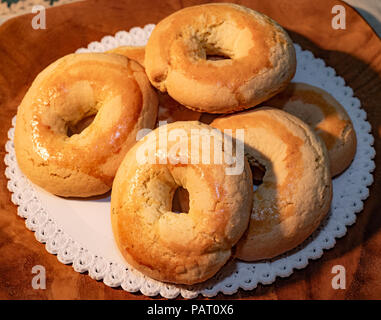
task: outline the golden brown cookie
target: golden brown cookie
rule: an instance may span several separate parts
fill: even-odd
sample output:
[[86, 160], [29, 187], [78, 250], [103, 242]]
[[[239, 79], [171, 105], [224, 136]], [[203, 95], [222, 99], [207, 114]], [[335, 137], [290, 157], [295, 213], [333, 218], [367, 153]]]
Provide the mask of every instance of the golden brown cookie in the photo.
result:
[[280, 108], [287, 112], [296, 116], [311, 126], [324, 142], [328, 150], [330, 160], [331, 174], [335, 176], [344, 171], [351, 163], [355, 155], [357, 142], [356, 135], [352, 122], [342, 105], [327, 92], [321, 89], [311, 85], [303, 83], [290, 83], [286, 89], [271, 99], [263, 103], [265, 105]]
[[[206, 153], [211, 155], [211, 160], [215, 151], [214, 143], [206, 148], [200, 141], [205, 134], [219, 131], [207, 125], [194, 121], [179, 121], [155, 129], [139, 142], [128, 152], [117, 173], [113, 186], [111, 200], [111, 217], [114, 236], [120, 250], [127, 262], [144, 274], [157, 280], [175, 283], [190, 284], [201, 282], [211, 277], [225, 264], [232, 254], [232, 248], [243, 234], [247, 227], [252, 204], [252, 188], [250, 167], [245, 160], [242, 172], [235, 175], [226, 175], [226, 169], [232, 166], [224, 163], [217, 164], [201, 162], [193, 163], [195, 152], [201, 157]], [[174, 213], [172, 209], [172, 200], [177, 187], [184, 187], [189, 193], [189, 213]], [[160, 130], [167, 130], [168, 137], [176, 132], [186, 139], [168, 139], [166, 148], [160, 141]], [[149, 155], [149, 147], [153, 147], [151, 162], [143, 163], [144, 155]], [[191, 138], [196, 136], [199, 142], [198, 146], [192, 147]], [[183, 159], [180, 163], [172, 162], [178, 156]], [[170, 155], [173, 148], [183, 150]], [[217, 136], [219, 142], [224, 143], [223, 139]], [[189, 151], [184, 151], [184, 147]]]
[[143, 68], [144, 66], [145, 50], [145, 46], [121, 46], [116, 48], [106, 51], [106, 53], [113, 53], [125, 56], [130, 59], [137, 61]]
[[[270, 18], [251, 9], [236, 4], [218, 3], [188, 7], [178, 11], [159, 22], [153, 31], [146, 46], [145, 63], [146, 72], [152, 84], [162, 92], [168, 92], [171, 97], [186, 107], [196, 111], [212, 113], [228, 113], [249, 108], [269, 98], [284, 89], [295, 73], [296, 64], [295, 51], [291, 40], [283, 28]], [[221, 59], [214, 59], [217, 55]]]
[[135, 144], [137, 131], [143, 128], [153, 128], [156, 123], [158, 99], [148, 80], [142, 67], [137, 63], [123, 56], [100, 53], [69, 54], [50, 65], [38, 75], [30, 87], [18, 109], [14, 140], [17, 160], [22, 171], [31, 181], [50, 192], [62, 196], [84, 197], [101, 194], [110, 190], [116, 171], [124, 156], [131, 146]]
[[310, 127], [298, 118], [282, 110], [269, 108], [260, 108], [233, 115], [222, 117], [213, 121], [211, 125], [221, 130], [226, 129], [244, 129], [245, 154], [253, 165], [255, 172], [256, 162], [265, 168], [263, 181], [254, 192], [253, 207], [248, 229], [237, 245], [236, 257], [246, 261], [251, 261], [272, 258], [289, 250], [302, 243], [319, 225], [329, 210], [332, 196], [332, 189], [328, 155], [325, 146]]

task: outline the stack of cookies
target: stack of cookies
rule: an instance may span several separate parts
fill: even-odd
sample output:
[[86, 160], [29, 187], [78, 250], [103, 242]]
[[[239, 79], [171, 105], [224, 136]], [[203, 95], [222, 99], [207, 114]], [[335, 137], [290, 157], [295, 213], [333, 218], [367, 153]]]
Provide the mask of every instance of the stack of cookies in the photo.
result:
[[273, 258], [298, 246], [315, 231], [329, 211], [332, 197], [332, 177], [342, 173], [350, 164], [356, 152], [356, 136], [350, 119], [344, 108], [327, 92], [307, 84], [290, 82], [296, 71], [296, 59], [293, 43], [283, 28], [267, 16], [243, 6], [225, 3], [200, 5], [183, 9], [165, 18], [156, 25], [145, 47], [120, 47], [105, 53], [70, 54], [54, 62], [38, 75], [26, 94], [18, 110], [14, 141], [17, 160], [22, 171], [32, 182], [60, 197], [89, 197], [106, 193], [111, 190], [111, 220], [116, 243], [128, 263], [149, 277], [171, 283], [192, 284], [204, 281], [216, 274], [231, 258], [252, 261]]

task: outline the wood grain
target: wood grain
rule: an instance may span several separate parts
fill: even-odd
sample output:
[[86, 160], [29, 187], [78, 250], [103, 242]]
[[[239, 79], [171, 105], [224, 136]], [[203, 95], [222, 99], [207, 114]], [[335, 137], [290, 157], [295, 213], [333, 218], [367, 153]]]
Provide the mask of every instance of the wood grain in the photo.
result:
[[[153, 1], [118, 1], [101, 0], [80, 2], [47, 10], [47, 30], [35, 30], [31, 28], [32, 13], [10, 20], [0, 27], [0, 159], [5, 155], [4, 145], [7, 139], [7, 133], [18, 104], [36, 75], [49, 64], [58, 58], [105, 36], [136, 26], [143, 26], [148, 23], [156, 23], [169, 14], [183, 7], [198, 4], [203, 1], [179, 1], [173, 0]], [[239, 3], [260, 11], [275, 19], [289, 31], [293, 40], [323, 59], [338, 72], [354, 90], [354, 94], [360, 99], [372, 125], [377, 153], [381, 152], [381, 41], [358, 13], [342, 2], [330, 0], [311, 1], [303, 0], [275, 0], [271, 1], [247, 0]], [[346, 236], [338, 241], [334, 249], [327, 251], [320, 260], [311, 262], [307, 268], [296, 272], [287, 279], [279, 279], [272, 285], [259, 287], [249, 293], [242, 290], [232, 296], [217, 295], [218, 299], [232, 298], [251, 299], [381, 299], [381, 293], [381, 235], [380, 158], [377, 154], [374, 182], [370, 189], [370, 196], [365, 203], [365, 209], [359, 214], [356, 224], [349, 228]], [[12, 204], [6, 187], [7, 181], [4, 175], [5, 165], [0, 161], [0, 299], [150, 299], [140, 294], [130, 294], [120, 289], [112, 289], [102, 283], [91, 279], [88, 275], [76, 273], [70, 266], [66, 266], [57, 261], [56, 257], [46, 252], [43, 245], [35, 241], [34, 234], [25, 228], [24, 220], [16, 215], [16, 207]], [[31, 268], [37, 264], [45, 266], [47, 275], [47, 290], [34, 290], [31, 286]], [[334, 290], [331, 285], [332, 267], [337, 264], [345, 265], [347, 276], [347, 290]], [[346, 10], [346, 30], [335, 30], [331, 28], [331, 9], [336, 4], [342, 4]]]

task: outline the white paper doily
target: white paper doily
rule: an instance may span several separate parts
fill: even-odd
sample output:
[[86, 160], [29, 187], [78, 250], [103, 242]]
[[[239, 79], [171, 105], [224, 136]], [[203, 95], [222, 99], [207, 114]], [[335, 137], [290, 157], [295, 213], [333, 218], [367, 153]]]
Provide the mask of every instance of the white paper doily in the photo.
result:
[[[348, 226], [355, 222], [357, 213], [363, 209], [363, 202], [369, 195], [368, 187], [373, 181], [372, 172], [376, 166], [372, 160], [376, 153], [372, 146], [374, 139], [370, 132], [372, 127], [366, 120], [366, 112], [361, 108], [359, 99], [353, 97], [353, 90], [346, 86], [343, 78], [336, 75], [334, 68], [326, 67], [323, 60], [315, 58], [311, 52], [302, 50], [299, 45], [295, 45], [297, 57], [297, 71], [293, 81], [304, 82], [322, 88], [334, 96], [346, 109], [354, 124], [358, 142], [356, 156], [350, 167], [341, 175], [333, 180], [333, 199], [330, 214], [317, 231], [299, 247], [275, 259], [253, 263], [231, 261], [213, 278], [201, 284], [189, 286], [166, 284], [151, 279], [130, 267], [125, 263], [114, 242], [111, 229], [110, 214], [110, 198], [95, 200], [67, 200], [52, 195], [34, 185], [22, 175], [16, 161], [13, 141], [14, 127], [9, 130], [5, 157], [6, 169], [5, 173], [8, 179], [8, 188], [12, 193], [12, 200], [18, 207], [18, 215], [26, 219], [26, 227], [34, 232], [37, 240], [46, 244], [46, 249], [49, 253], [56, 254], [59, 261], [65, 264], [71, 264], [76, 272], [87, 272], [93, 279], [102, 280], [107, 285], [113, 287], [121, 286], [125, 290], [131, 292], [141, 291], [144, 295], [151, 296], [160, 295], [167, 298], [174, 298], [180, 294], [185, 298], [194, 298], [201, 294], [208, 297], [216, 296], [219, 292], [226, 294], [234, 294], [238, 289], [253, 290], [259, 283], [271, 284], [279, 277], [286, 277], [292, 275], [294, 269], [300, 269], [307, 266], [309, 259], [316, 259], [322, 256], [323, 250], [334, 247], [336, 238], [344, 236]], [[132, 28], [129, 32], [121, 31], [114, 36], [106, 36], [99, 42], [91, 42], [87, 48], [81, 48], [76, 52], [101, 52], [123, 45], [145, 45], [154, 26], [150, 24], [142, 28]]]

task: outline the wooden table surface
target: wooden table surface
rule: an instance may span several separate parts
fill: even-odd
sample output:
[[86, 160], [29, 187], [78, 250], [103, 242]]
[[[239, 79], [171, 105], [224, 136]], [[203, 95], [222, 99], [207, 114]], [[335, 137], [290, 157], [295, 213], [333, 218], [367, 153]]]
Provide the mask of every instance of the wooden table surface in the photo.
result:
[[[16, 113], [17, 107], [28, 87], [39, 72], [56, 59], [107, 35], [113, 35], [118, 31], [157, 22], [171, 13], [183, 7], [201, 3], [201, 1], [176, 0], [118, 1], [100, 0], [74, 3], [46, 10], [47, 30], [34, 30], [31, 26], [32, 14], [21, 16], [6, 22], [0, 29], [0, 159], [4, 158], [5, 153], [4, 146], [12, 118]], [[342, 76], [360, 100], [368, 115], [375, 139], [376, 153], [381, 152], [381, 42], [372, 29], [355, 10], [339, 1], [329, 0], [312, 1], [304, 0], [247, 0], [240, 3], [266, 14], [276, 20], [288, 30], [293, 40], [323, 59]], [[295, 272], [290, 278], [276, 280], [274, 284], [266, 286], [261, 285], [252, 291], [241, 290], [233, 296], [217, 295], [218, 299], [230, 298], [247, 299], [381, 299], [381, 169], [381, 161], [377, 154], [375, 161], [374, 183], [370, 189], [370, 196], [365, 202], [365, 208], [358, 216], [357, 222], [349, 228], [346, 236], [338, 241], [334, 248], [325, 252], [322, 258], [311, 262], [307, 268]], [[131, 294], [119, 288], [114, 289], [92, 279], [88, 275], [75, 272], [72, 267], [61, 264], [54, 255], [47, 253], [43, 245], [35, 240], [33, 233], [25, 228], [24, 220], [16, 215], [16, 206], [11, 203], [4, 171], [6, 166], [0, 161], [0, 299], [151, 299], [139, 293]], [[346, 30], [335, 30], [331, 27], [332, 7], [338, 3], [346, 8]], [[31, 271], [34, 265], [45, 265], [47, 280], [45, 290], [34, 290], [31, 285], [33, 275]], [[346, 290], [334, 290], [331, 285], [333, 265], [343, 265], [346, 269]]]

